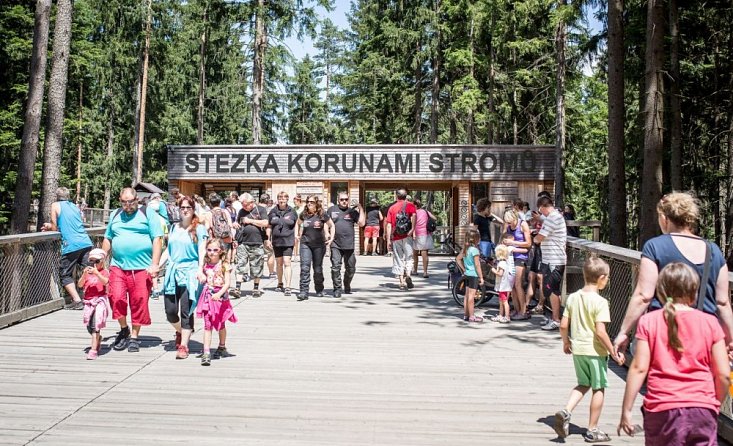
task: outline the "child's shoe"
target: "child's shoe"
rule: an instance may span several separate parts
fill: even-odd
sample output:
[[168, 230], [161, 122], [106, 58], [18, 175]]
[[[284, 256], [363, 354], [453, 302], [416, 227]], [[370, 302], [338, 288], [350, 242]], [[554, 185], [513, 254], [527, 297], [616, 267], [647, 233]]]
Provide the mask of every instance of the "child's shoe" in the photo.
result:
[[503, 323], [508, 323], [510, 322], [510, 318], [506, 317], [501, 317], [498, 322]]
[[176, 358], [177, 359], [184, 359], [188, 358], [189, 354], [189, 348], [183, 345], [179, 345], [177, 349]]
[[610, 441], [610, 437], [604, 432], [597, 428], [595, 428], [587, 431], [583, 436], [585, 442], [589, 443], [593, 443], [606, 442]]
[[210, 353], [204, 353], [201, 357], [201, 365], [204, 366], [210, 366], [211, 362], [211, 357]]
[[228, 352], [225, 346], [218, 346], [217, 348], [212, 355], [213, 359], [217, 359], [224, 358], [231, 356]]
[[571, 417], [571, 413], [564, 409], [555, 413], [555, 419], [553, 428], [559, 437], [565, 439], [569, 434], [569, 426]]
[[469, 322], [479, 323], [483, 322], [483, 317], [474, 315], [469, 318]]
[[94, 360], [98, 358], [98, 351], [96, 350], [90, 349], [87, 354], [86, 360]]

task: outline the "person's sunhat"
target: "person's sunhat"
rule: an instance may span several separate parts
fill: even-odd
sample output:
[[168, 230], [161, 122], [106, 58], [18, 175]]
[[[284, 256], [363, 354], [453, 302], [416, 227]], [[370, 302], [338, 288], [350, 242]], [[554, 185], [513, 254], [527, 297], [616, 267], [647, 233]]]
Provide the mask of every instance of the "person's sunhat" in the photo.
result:
[[106, 258], [107, 256], [106, 252], [103, 249], [97, 248], [90, 250], [89, 256], [89, 260], [102, 260]]

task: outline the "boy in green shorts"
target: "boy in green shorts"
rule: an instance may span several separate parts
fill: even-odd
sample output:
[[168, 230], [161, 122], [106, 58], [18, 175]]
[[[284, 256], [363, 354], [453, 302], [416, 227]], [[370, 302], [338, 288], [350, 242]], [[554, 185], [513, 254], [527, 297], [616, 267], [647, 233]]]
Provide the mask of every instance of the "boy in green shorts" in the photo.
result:
[[[609, 352], [613, 352], [613, 346], [606, 330], [606, 323], [610, 323], [610, 311], [608, 301], [598, 293], [608, 285], [610, 268], [606, 262], [599, 258], [591, 256], [584, 262], [583, 271], [585, 285], [582, 289], [568, 296], [560, 327], [564, 353], [572, 354], [578, 384], [571, 392], [569, 399], [564, 409], [555, 414], [554, 430], [561, 439], [568, 436], [571, 413], [590, 388], [592, 392], [588, 430], [584, 435], [585, 442], [593, 443], [610, 441], [609, 436], [598, 428], [598, 424], [604, 400], [604, 390], [608, 386], [607, 373]], [[623, 365], [623, 354], [613, 359]]]

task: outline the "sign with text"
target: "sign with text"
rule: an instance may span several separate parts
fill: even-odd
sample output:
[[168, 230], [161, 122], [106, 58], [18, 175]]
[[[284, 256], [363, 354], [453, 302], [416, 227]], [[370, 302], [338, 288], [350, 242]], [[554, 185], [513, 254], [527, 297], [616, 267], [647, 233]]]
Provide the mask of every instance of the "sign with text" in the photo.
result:
[[554, 158], [554, 147], [544, 146], [372, 145], [345, 146], [341, 145], [315, 146], [168, 146], [168, 177], [173, 180], [242, 179], [261, 179], [265, 178], [302, 180], [312, 179], [335, 180], [380, 180], [543, 180], [553, 178]]

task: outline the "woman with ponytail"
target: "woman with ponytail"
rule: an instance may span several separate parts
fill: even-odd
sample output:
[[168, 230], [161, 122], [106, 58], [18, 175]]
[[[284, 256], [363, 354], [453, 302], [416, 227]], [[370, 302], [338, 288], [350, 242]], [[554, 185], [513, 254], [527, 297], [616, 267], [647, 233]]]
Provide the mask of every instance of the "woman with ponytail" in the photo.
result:
[[634, 358], [628, 373], [618, 432], [623, 431], [631, 436], [640, 429], [632, 425], [632, 409], [636, 396], [647, 378], [647, 390], [643, 404], [643, 419], [646, 445], [672, 446], [693, 444], [698, 445], [717, 445], [717, 418], [720, 406], [727, 394], [730, 370], [723, 330], [715, 317], [695, 308], [700, 280], [698, 273], [691, 267], [681, 262], [674, 262], [666, 265], [659, 273], [656, 289], [657, 296], [664, 303], [662, 311], [652, 311], [641, 317], [637, 326]]

